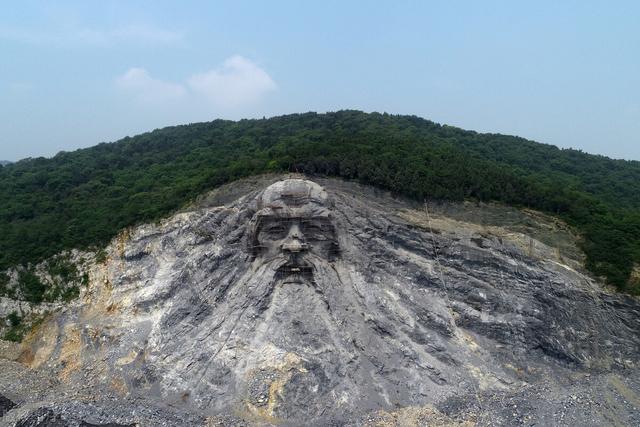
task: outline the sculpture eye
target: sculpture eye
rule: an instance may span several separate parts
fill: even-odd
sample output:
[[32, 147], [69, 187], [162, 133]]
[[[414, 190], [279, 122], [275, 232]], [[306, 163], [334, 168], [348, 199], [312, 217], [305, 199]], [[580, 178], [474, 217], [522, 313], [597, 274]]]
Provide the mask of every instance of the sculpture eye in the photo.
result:
[[280, 239], [287, 235], [289, 230], [289, 225], [279, 221], [274, 221], [263, 226], [261, 232], [265, 234], [265, 238], [266, 237], [273, 239]]
[[314, 223], [310, 222], [303, 224], [303, 232], [308, 239], [315, 240], [327, 240], [331, 238], [332, 232], [332, 226], [323, 222], [316, 222]]
[[286, 232], [285, 226], [277, 224], [275, 224], [270, 226], [266, 227], [265, 231], [271, 234], [282, 234]]

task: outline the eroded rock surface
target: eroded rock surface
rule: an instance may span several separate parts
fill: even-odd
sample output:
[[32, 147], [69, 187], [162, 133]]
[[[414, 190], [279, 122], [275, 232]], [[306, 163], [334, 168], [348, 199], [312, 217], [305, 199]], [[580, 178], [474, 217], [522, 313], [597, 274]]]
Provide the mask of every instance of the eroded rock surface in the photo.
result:
[[15, 403], [10, 400], [4, 396], [0, 394], [0, 417], [4, 416], [5, 414], [6, 413], [14, 407], [15, 407]]
[[[637, 398], [640, 345], [640, 304], [637, 299], [606, 291], [580, 268], [582, 259], [569, 230], [547, 218], [503, 208], [501, 222], [480, 222], [461, 204], [424, 206], [394, 199], [381, 192], [336, 180], [320, 180], [261, 178], [233, 184], [216, 191], [189, 210], [156, 225], [145, 225], [124, 233], [108, 247], [108, 261], [92, 269], [90, 285], [77, 304], [58, 313], [27, 341], [21, 360], [34, 370], [54, 373], [66, 401], [95, 402], [95, 407], [114, 407], [111, 419], [107, 411], [100, 421], [151, 425], [161, 418], [196, 424], [393, 425], [407, 421], [490, 425], [500, 418], [505, 400], [544, 402], [543, 389], [561, 396], [585, 376], [625, 379], [626, 402]], [[587, 425], [611, 421], [609, 409], [585, 407]], [[510, 422], [526, 424], [543, 418], [532, 406], [529, 410], [506, 408], [519, 416]], [[62, 401], [44, 390], [40, 395], [23, 401]], [[615, 418], [624, 423], [638, 421], [631, 409]], [[134, 413], [140, 405], [161, 410]]]

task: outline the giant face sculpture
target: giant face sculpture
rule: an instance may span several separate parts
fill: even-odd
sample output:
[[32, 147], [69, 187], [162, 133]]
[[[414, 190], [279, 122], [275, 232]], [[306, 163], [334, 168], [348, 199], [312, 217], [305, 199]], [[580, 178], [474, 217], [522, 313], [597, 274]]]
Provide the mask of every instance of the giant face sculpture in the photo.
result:
[[287, 282], [299, 282], [313, 278], [314, 266], [317, 262], [330, 261], [337, 255], [338, 251], [335, 228], [331, 220], [330, 201], [326, 192], [321, 186], [308, 180], [296, 179], [289, 179], [270, 185], [257, 199], [257, 211], [253, 219], [253, 229], [251, 235], [252, 252], [259, 262], [273, 263], [277, 271], [277, 277]]

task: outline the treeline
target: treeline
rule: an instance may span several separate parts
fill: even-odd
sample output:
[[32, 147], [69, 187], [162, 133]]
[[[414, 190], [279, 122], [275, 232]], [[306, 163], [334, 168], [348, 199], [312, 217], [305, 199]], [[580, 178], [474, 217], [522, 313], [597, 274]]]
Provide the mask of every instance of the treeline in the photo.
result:
[[293, 171], [342, 177], [381, 187], [420, 200], [424, 198], [492, 200], [541, 210], [560, 216], [582, 232], [588, 268], [622, 290], [640, 294], [640, 163], [610, 159], [528, 141], [517, 137], [478, 133], [441, 125], [413, 116], [400, 116], [352, 111], [325, 114], [305, 113], [260, 120], [217, 121], [165, 128], [112, 143], [46, 158], [28, 159], [0, 168], [0, 270], [14, 265], [32, 263], [69, 248], [104, 245], [123, 227], [163, 217], [209, 189], [244, 176], [272, 171]]

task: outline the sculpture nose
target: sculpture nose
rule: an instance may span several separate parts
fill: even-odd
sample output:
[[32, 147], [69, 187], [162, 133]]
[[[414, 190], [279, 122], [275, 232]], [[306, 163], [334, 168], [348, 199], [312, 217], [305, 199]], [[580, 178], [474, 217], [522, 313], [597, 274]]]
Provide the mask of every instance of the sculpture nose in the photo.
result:
[[282, 246], [282, 248], [285, 252], [298, 253], [307, 250], [307, 244], [303, 240], [303, 236], [298, 225], [293, 225], [290, 230], [285, 241]]

